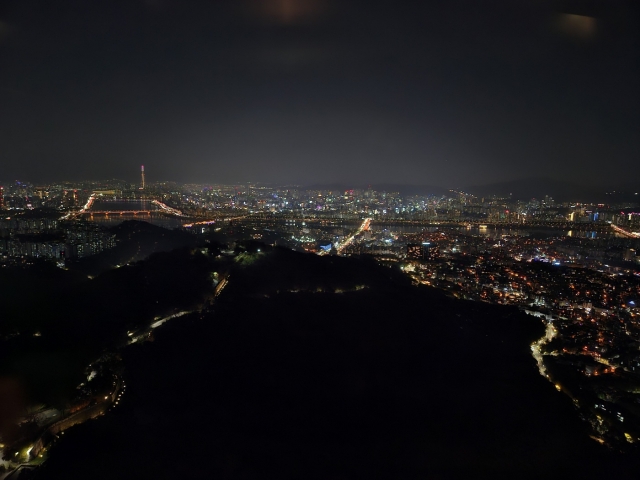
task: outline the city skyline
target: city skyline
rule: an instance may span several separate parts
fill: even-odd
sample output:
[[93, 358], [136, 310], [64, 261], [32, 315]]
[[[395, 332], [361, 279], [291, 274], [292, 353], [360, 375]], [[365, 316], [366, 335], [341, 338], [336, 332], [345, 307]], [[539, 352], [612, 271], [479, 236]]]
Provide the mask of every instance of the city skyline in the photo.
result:
[[562, 201], [615, 203], [622, 201], [637, 202], [640, 189], [635, 181], [621, 181], [615, 184], [586, 185], [575, 182], [554, 180], [548, 177], [526, 178], [516, 179], [512, 181], [465, 185], [447, 185], [439, 186], [431, 184], [409, 183], [379, 183], [367, 182], [361, 179], [353, 182], [315, 183], [260, 182], [245, 179], [233, 182], [221, 182], [215, 179], [200, 178], [194, 181], [180, 182], [173, 178], [155, 178], [146, 176], [144, 164], [137, 172], [137, 181], [130, 169], [123, 178], [115, 177], [74, 179], [70, 178], [58, 179], [42, 179], [26, 178], [15, 180], [0, 179], [0, 186], [25, 183], [35, 186], [56, 185], [78, 185], [96, 183], [124, 183], [137, 184], [140, 190], [145, 190], [145, 185], [177, 184], [184, 185], [260, 186], [274, 188], [290, 187], [288, 188], [330, 190], [371, 189], [401, 193], [403, 195], [447, 195], [458, 192], [465, 192], [482, 197], [503, 196], [520, 200], [550, 196]]

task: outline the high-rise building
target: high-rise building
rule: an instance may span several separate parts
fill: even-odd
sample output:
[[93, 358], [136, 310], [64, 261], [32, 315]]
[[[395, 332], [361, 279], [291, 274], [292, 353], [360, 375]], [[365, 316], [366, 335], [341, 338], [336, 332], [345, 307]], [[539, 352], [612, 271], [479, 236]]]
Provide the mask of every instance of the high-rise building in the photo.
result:
[[0, 186], [0, 209], [4, 208], [4, 187], [2, 186]]
[[42, 186], [38, 186], [40, 187], [35, 187], [33, 191], [35, 197], [36, 196], [42, 200], [48, 198], [49, 194], [48, 187]]
[[415, 260], [422, 260], [424, 257], [424, 250], [421, 244], [408, 244], [407, 247], [407, 258]]
[[140, 189], [143, 190], [145, 189], [145, 176], [144, 165], [142, 165], [141, 168], [141, 184]]
[[636, 257], [636, 250], [632, 249], [626, 249], [623, 253], [623, 260], [626, 261], [631, 262], [635, 261]]

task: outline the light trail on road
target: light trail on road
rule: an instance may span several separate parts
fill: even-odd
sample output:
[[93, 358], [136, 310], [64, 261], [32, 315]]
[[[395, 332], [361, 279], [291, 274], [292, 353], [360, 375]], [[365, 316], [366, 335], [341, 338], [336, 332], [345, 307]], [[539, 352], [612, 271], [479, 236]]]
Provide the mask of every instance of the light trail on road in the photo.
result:
[[345, 248], [352, 244], [356, 237], [364, 231], [368, 231], [372, 218], [366, 218], [356, 232], [345, 240], [337, 249], [338, 254], [342, 254]]
[[70, 212], [61, 218], [61, 220], [67, 220], [72, 219], [78, 216], [88, 212], [92, 206], [96, 198], [96, 194], [92, 193], [83, 207], [79, 211], [75, 212]]
[[157, 206], [163, 211], [166, 213], [176, 216], [184, 216], [184, 215], [181, 211], [171, 207], [163, 203], [158, 200], [153, 200], [152, 203], [153, 204]]
[[182, 311], [159, 319], [150, 325], [150, 328], [154, 329], [158, 327], [169, 320], [180, 317], [193, 312], [194, 311]]
[[[357, 230], [340, 244], [336, 248], [338, 254], [341, 255], [345, 248], [352, 244], [356, 237], [362, 233], [363, 231], [367, 231], [369, 229], [372, 218], [365, 218], [363, 222]], [[323, 250], [319, 252], [318, 251], [318, 255], [323, 256], [328, 254], [328, 251]]]
[[611, 226], [615, 232], [628, 238], [640, 238], [640, 233], [628, 231], [617, 226], [612, 224]]
[[244, 219], [250, 216], [249, 214], [240, 216], [232, 217], [220, 218], [216, 220], [206, 220], [185, 224], [183, 224], [183, 227], [188, 228], [199, 225], [209, 225], [217, 223], [217, 222], [232, 221]]

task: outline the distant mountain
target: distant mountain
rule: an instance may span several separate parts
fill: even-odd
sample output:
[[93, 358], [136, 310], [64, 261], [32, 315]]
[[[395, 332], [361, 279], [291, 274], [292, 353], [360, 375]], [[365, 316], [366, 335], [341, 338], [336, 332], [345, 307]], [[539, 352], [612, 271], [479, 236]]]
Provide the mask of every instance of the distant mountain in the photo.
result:
[[606, 185], [596, 186], [564, 181], [555, 180], [548, 177], [534, 177], [480, 185], [473, 185], [460, 188], [448, 188], [430, 185], [388, 184], [339, 183], [306, 185], [302, 188], [310, 189], [344, 191], [354, 189], [362, 190], [370, 188], [376, 191], [397, 192], [404, 196], [419, 195], [450, 195], [452, 190], [466, 192], [481, 197], [488, 197], [494, 195], [504, 197], [511, 197], [517, 200], [529, 200], [533, 198], [544, 198], [545, 194], [557, 201], [594, 202], [610, 204], [615, 203], [640, 201], [640, 195], [634, 195], [640, 191], [640, 185], [628, 183], [615, 186]]
[[392, 192], [398, 192], [404, 195], [444, 195], [450, 192], [448, 188], [425, 185], [380, 184], [376, 184], [371, 187], [377, 190]]
[[511, 195], [513, 199], [526, 200], [533, 198], [542, 198], [546, 195], [552, 197], [557, 201], [571, 201], [611, 203], [621, 201], [635, 200], [639, 199], [634, 194], [638, 189], [629, 184], [625, 187], [609, 187], [605, 185], [598, 187], [563, 181], [554, 180], [547, 177], [539, 177], [514, 180], [483, 185], [468, 186], [462, 190], [481, 197], [495, 195], [507, 197]]
[[393, 192], [398, 192], [403, 195], [443, 195], [450, 191], [449, 189], [441, 187], [426, 185], [389, 184], [365, 184], [357, 183], [351, 184], [342, 183], [338, 184], [316, 184], [304, 186], [304, 188], [311, 189], [344, 191], [354, 189], [362, 190], [370, 188], [376, 191]]

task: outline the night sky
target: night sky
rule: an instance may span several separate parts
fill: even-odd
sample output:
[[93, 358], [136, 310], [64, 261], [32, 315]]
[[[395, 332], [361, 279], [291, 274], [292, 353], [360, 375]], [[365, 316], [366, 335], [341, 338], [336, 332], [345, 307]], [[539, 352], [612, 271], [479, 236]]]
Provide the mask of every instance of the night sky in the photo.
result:
[[36, 181], [115, 178], [136, 179], [140, 163], [146, 165], [147, 179], [223, 183], [252, 181], [282, 183], [393, 183], [462, 186], [541, 176], [589, 184], [625, 182], [635, 174], [640, 163], [640, 2], [607, 0], [568, 2], [536, 0], [410, 2], [331, 0], [171, 0], [49, 1], [11, 0], [0, 6], [0, 179]]

